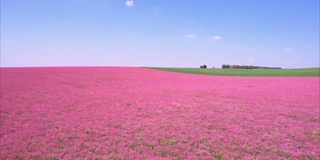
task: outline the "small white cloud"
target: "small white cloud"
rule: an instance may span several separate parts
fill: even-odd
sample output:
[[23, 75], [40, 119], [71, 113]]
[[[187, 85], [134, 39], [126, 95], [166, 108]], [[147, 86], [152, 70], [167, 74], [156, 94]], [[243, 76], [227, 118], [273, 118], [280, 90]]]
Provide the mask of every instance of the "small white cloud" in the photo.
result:
[[219, 36], [215, 36], [214, 35], [213, 40], [218, 40], [223, 39]]
[[130, 7], [134, 5], [134, 1], [132, 0], [126, 0], [126, 4], [125, 2], [126, 6]]
[[184, 36], [186, 37], [184, 38], [193, 39], [197, 37], [197, 35], [193, 34], [188, 34]]
[[286, 48], [284, 49], [283, 50], [283, 51], [288, 52], [290, 52], [294, 50], [291, 48]]
[[159, 8], [157, 7], [153, 7], [154, 10], [157, 10]]

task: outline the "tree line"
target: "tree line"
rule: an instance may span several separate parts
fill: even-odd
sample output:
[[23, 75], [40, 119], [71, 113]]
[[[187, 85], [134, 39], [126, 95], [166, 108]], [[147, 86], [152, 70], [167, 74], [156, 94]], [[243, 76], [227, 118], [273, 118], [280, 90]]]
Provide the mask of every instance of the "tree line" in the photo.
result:
[[223, 64], [222, 67], [224, 69], [230, 68], [235, 69], [281, 69], [281, 67], [270, 67], [260, 66], [244, 65], [235, 65]]
[[[244, 65], [235, 65], [223, 64], [222, 67], [222, 69], [281, 69], [281, 67], [268, 67], [260, 66]], [[201, 65], [200, 68], [207, 68], [207, 65]], [[213, 66], [212, 68], [214, 68]]]

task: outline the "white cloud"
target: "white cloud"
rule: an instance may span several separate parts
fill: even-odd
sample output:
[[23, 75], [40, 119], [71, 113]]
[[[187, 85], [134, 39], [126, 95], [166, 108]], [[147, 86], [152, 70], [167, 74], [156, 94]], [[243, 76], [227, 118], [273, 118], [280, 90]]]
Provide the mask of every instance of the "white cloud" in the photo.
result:
[[290, 52], [294, 50], [291, 48], [286, 48], [284, 49], [283, 50], [283, 51], [288, 52]]
[[223, 39], [219, 36], [215, 36], [214, 35], [213, 40], [218, 40]]
[[197, 37], [197, 35], [193, 34], [188, 34], [184, 36], [186, 37], [184, 38], [193, 39]]
[[153, 7], [154, 10], [157, 10], [159, 8], [157, 7]]
[[126, 6], [128, 6], [130, 7], [134, 5], [134, 1], [132, 0], [126, 0], [126, 4], [125, 2]]

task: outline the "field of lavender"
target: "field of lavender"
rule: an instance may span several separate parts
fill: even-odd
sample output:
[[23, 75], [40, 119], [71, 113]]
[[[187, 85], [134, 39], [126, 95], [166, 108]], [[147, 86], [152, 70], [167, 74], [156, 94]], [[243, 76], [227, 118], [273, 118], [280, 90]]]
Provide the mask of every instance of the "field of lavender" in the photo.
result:
[[1, 68], [0, 156], [2, 160], [9, 159], [124, 159], [276, 159], [319, 159], [320, 153], [319, 103], [320, 91], [320, 77], [239, 77], [196, 75], [162, 71], [143, 68], [115, 67], [44, 67], [42, 68]]

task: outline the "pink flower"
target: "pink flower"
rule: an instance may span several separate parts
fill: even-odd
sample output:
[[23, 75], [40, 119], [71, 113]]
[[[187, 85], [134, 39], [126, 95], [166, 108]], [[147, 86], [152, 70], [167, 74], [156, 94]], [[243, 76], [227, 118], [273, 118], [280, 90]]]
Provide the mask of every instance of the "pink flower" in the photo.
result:
[[1, 159], [92, 159], [96, 158], [105, 159], [233, 159], [287, 159], [318, 158], [320, 153], [319, 136], [319, 87], [319, 77], [243, 77], [209, 76], [174, 73], [141, 68], [111, 67], [67, 67], [49, 68], [1, 68], [0, 149]]

